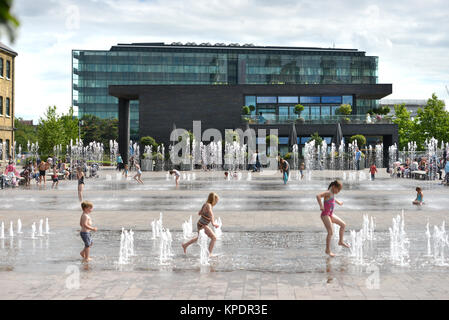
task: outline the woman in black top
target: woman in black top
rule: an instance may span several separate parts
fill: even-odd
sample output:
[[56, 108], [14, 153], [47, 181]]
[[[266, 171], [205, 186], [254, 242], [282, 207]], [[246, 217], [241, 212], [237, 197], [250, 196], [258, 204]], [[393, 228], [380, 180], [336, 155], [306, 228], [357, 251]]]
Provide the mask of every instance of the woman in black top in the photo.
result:
[[83, 200], [83, 196], [84, 180], [84, 172], [83, 172], [81, 167], [79, 165], [77, 168], [78, 190], [78, 194], [79, 200], [81, 203]]

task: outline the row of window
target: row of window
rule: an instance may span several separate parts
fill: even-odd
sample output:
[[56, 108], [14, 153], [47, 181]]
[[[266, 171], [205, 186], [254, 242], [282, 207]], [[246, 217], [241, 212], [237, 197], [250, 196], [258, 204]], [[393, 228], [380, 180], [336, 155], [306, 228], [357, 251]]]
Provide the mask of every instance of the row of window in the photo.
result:
[[135, 64], [174, 64], [207, 65], [214, 64], [219, 60], [225, 61], [234, 60], [247, 65], [254, 66], [282, 66], [288, 64], [294, 64], [300, 66], [320, 65], [325, 66], [358, 66], [368, 68], [377, 69], [377, 57], [372, 57], [366, 56], [360, 57], [336, 56], [330, 57], [326, 56], [294, 55], [283, 55], [275, 54], [271, 55], [261, 54], [256, 54], [246, 55], [242, 54], [234, 55], [206, 53], [172, 53], [150, 52], [136, 52], [129, 56], [117, 56], [117, 52], [101, 52], [97, 55], [87, 55], [84, 51], [84, 55], [80, 56], [74, 53], [73, 58], [73, 64]]
[[[4, 100], [2, 96], [0, 96], [0, 116], [7, 115], [5, 116], [10, 117], [11, 115], [11, 107], [10, 98], [6, 98], [5, 100], [5, 107], [4, 105], [3, 102]], [[5, 108], [5, 110], [4, 111], [4, 106]]]
[[[6, 77], [7, 79], [11, 79], [11, 62], [10, 60], [6, 60]], [[2, 58], [0, 58], [0, 76], [3, 77], [4, 77], [4, 59]]]
[[299, 104], [297, 103], [304, 104], [348, 104], [353, 105], [353, 95], [344, 95], [342, 96], [245, 96], [245, 105], [249, 106], [251, 105], [255, 106], [258, 104], [278, 104], [286, 103]]
[[[267, 120], [274, 120], [278, 115], [280, 119], [285, 118], [285, 120], [299, 117], [295, 112], [295, 106], [258, 106], [255, 111], [252, 112], [252, 114], [262, 115]], [[300, 116], [308, 119], [319, 118], [322, 116], [327, 116], [336, 115], [339, 105], [331, 106], [327, 105], [317, 106], [308, 106], [306, 105]]]

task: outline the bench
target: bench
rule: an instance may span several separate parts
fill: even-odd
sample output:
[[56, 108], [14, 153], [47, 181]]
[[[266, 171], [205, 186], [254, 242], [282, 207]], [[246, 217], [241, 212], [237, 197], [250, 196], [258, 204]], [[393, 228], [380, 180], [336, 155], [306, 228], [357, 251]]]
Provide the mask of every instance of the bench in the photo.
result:
[[414, 170], [416, 171], [412, 171], [411, 174], [412, 178], [417, 178], [422, 179], [422, 178], [426, 179], [427, 177], [427, 173], [426, 171]]

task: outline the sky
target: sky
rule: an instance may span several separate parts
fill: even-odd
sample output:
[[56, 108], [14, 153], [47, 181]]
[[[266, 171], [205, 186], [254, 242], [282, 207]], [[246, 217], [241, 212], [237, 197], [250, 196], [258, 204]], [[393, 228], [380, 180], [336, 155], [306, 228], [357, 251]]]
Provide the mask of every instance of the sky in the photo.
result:
[[393, 93], [387, 99], [428, 99], [434, 92], [449, 105], [449, 96], [444, 87], [449, 84], [449, 8], [446, 0], [394, 0], [369, 1], [361, 0], [310, 0], [304, 1], [280, 0], [123, 0], [14, 0], [13, 11], [21, 23], [15, 42], [11, 43], [3, 33], [0, 40], [20, 54], [16, 59], [16, 116], [37, 121], [49, 105], [57, 105], [59, 113], [67, 111], [71, 104], [71, 49], [90, 49], [109, 50], [111, 46], [120, 43], [143, 42], [250, 43], [262, 45], [353, 48], [365, 51], [367, 55], [379, 57], [379, 83], [393, 83]]

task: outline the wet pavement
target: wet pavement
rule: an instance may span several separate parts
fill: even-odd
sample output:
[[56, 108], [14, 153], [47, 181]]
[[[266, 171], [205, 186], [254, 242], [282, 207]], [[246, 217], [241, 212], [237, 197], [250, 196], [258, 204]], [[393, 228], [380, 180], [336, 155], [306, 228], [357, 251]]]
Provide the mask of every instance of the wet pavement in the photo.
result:
[[[395, 180], [381, 174], [375, 182], [364, 180], [344, 181], [344, 189], [337, 197], [345, 203], [335, 211], [348, 223], [346, 238], [349, 239], [349, 229], [360, 230], [362, 213], [366, 213], [376, 218], [375, 240], [364, 242], [363, 262], [356, 261], [349, 250], [334, 245], [337, 258], [327, 258], [323, 251], [326, 234], [319, 218], [315, 196], [319, 191], [324, 191], [330, 179], [339, 174], [334, 172], [317, 172], [312, 181], [291, 181], [284, 187], [280, 177], [255, 175], [247, 182], [245, 173], [241, 181], [222, 181], [220, 173], [198, 173], [195, 181], [181, 180], [180, 188], [175, 188], [172, 180], [167, 181], [164, 173], [144, 173], [144, 186], [137, 185], [134, 181], [118, 180], [115, 172], [104, 170], [99, 179], [86, 179], [86, 198], [94, 202], [93, 218], [100, 231], [94, 234], [93, 262], [82, 264], [78, 253], [82, 248], [78, 224], [80, 212], [76, 192], [76, 182], [62, 181], [56, 191], [32, 185], [30, 189], [7, 189], [0, 192], [0, 220], [5, 222], [5, 238], [0, 240], [0, 299], [158, 299], [379, 299], [439, 299], [449, 297], [448, 265], [427, 255], [426, 223], [441, 225], [448, 213], [445, 204], [449, 198], [449, 189], [438, 185], [438, 181]], [[184, 240], [180, 226], [191, 214], [193, 219], [210, 191], [218, 192], [221, 199], [214, 212], [223, 219], [223, 236], [218, 241], [214, 251], [217, 255], [207, 267], [199, 264], [199, 245], [192, 245], [185, 256], [180, 245]], [[409, 240], [409, 262], [403, 266], [392, 263], [390, 256], [390, 236], [388, 231], [392, 217], [399, 213], [405, 208], [405, 226]], [[160, 240], [152, 238], [150, 221], [159, 217], [159, 211], [164, 212], [164, 225], [172, 230], [173, 239], [172, 248], [174, 255], [162, 265], [159, 260]], [[127, 265], [118, 265], [121, 227], [134, 228], [134, 255]], [[49, 216], [51, 234], [31, 239], [30, 225]], [[417, 185], [423, 186], [425, 205], [419, 208], [411, 205]], [[15, 228], [18, 217], [23, 221], [23, 233], [9, 237], [9, 221], [13, 221]], [[444, 253], [449, 257], [448, 247]]]

